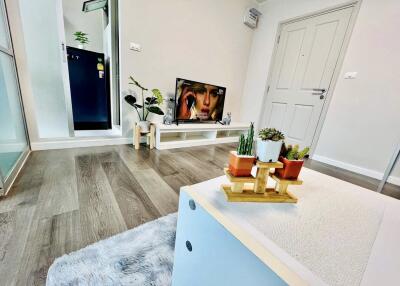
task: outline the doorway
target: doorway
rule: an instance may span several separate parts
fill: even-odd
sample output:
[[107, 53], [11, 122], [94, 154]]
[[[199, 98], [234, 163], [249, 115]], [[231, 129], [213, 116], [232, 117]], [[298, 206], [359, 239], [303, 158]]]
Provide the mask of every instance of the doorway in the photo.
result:
[[64, 52], [63, 75], [66, 94], [70, 96], [71, 107], [70, 114], [74, 136], [97, 136], [118, 135], [115, 129], [119, 129], [120, 121], [120, 108], [118, 70], [118, 59], [119, 55], [118, 38], [118, 0], [58, 0], [58, 13], [60, 20], [60, 27], [59, 32], [61, 40], [65, 47]]
[[310, 146], [314, 143], [318, 127], [323, 122], [322, 117], [327, 100], [333, 88], [334, 77], [339, 68], [340, 57], [343, 55], [346, 37], [350, 31], [350, 24], [354, 10], [354, 4], [281, 23], [279, 28], [274, 57], [266, 93], [265, 112], [261, 120], [263, 125], [281, 130], [285, 135], [287, 144], [298, 144], [302, 147]]

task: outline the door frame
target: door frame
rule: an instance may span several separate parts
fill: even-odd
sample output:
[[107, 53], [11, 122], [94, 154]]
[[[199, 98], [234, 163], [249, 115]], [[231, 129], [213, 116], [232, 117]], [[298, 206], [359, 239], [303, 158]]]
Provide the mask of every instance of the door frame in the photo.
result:
[[[262, 106], [266, 105], [270, 84], [271, 84], [273, 69], [275, 64], [279, 41], [280, 36], [284, 25], [295, 22], [301, 21], [310, 18], [340, 10], [351, 7], [353, 7], [353, 11], [349, 21], [345, 36], [334, 71], [331, 81], [330, 87], [326, 95], [326, 97], [312, 141], [310, 148], [310, 157], [312, 157], [315, 151], [325, 120], [328, 109], [335, 89], [350, 40], [361, 5], [362, 0], [357, 0], [333, 6], [291, 18], [279, 22], [275, 38], [275, 42], [268, 73], [267, 81], [262, 102]], [[258, 119], [259, 123], [257, 128], [260, 129], [265, 115], [261, 111]]]

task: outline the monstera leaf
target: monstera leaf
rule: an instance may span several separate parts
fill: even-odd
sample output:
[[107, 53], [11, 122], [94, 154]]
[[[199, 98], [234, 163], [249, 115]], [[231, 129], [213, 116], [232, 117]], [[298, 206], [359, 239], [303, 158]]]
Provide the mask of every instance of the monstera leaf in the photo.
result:
[[151, 113], [154, 113], [160, 115], [164, 115], [164, 112], [157, 106], [149, 106], [148, 108], [147, 106], [147, 110]]
[[152, 92], [154, 96], [157, 100], [157, 104], [161, 104], [163, 101], [163, 97], [161, 91], [158, 89], [153, 89]]

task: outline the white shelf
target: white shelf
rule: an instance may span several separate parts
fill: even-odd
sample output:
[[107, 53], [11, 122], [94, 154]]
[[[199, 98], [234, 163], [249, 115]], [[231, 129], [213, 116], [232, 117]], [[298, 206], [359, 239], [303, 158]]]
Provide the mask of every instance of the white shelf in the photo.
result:
[[171, 125], [167, 125], [156, 123], [156, 148], [160, 150], [196, 146], [216, 144], [237, 142], [239, 138], [240, 134], [247, 133], [250, 124], [234, 123], [228, 126], [217, 124], [187, 124]]

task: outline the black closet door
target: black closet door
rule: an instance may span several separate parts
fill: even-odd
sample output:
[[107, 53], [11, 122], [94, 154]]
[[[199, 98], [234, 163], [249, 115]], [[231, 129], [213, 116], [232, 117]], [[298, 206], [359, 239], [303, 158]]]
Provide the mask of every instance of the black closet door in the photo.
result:
[[70, 85], [72, 101], [73, 117], [75, 130], [88, 130], [111, 129], [111, 115], [110, 98], [108, 89], [106, 67], [104, 59], [104, 54], [75, 48], [71, 47], [67, 47]]

